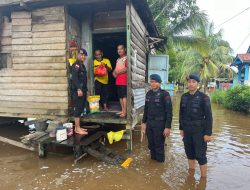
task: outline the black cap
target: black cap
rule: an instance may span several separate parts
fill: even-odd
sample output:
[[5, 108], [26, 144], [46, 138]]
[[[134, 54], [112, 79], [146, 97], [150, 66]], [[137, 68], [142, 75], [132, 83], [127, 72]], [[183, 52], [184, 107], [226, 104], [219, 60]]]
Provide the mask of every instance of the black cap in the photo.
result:
[[200, 79], [198, 75], [194, 74], [190, 74], [187, 78], [187, 80], [192, 79], [198, 81], [196, 82], [200, 82]]
[[150, 76], [150, 80], [155, 80], [157, 82], [161, 83], [162, 81], [161, 77], [157, 74], [153, 74], [151, 75]]
[[83, 55], [88, 56], [87, 51], [85, 49], [81, 48], [82, 49], [79, 49], [78, 53], [81, 54], [85, 54]]

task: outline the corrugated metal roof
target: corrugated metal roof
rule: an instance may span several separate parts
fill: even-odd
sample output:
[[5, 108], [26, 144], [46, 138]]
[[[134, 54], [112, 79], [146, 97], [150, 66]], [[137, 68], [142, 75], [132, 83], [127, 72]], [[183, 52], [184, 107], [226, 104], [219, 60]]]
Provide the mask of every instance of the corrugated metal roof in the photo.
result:
[[250, 53], [250, 45], [247, 51], [247, 53]]
[[240, 60], [244, 62], [245, 61], [250, 61], [250, 53], [245, 53], [247, 54], [240, 54], [236, 55], [238, 56]]
[[153, 19], [153, 17], [148, 4], [146, 0], [132, 0], [133, 3], [142, 20], [143, 20], [145, 24], [146, 22], [146, 26], [150, 35], [154, 37], [158, 37], [160, 36]]
[[[146, 27], [147, 28], [150, 35], [151, 36], [155, 37], [159, 37], [159, 33], [154, 22], [153, 17], [148, 4], [147, 1], [148, 0], [131, 0], [144, 23], [145, 23]], [[58, 4], [61, 4], [66, 2], [63, 0], [0, 0], [0, 7], [9, 6], [14, 6], [18, 7], [21, 4], [28, 4], [26, 5], [35, 4], [40, 5], [45, 4], [52, 5], [54, 1], [55, 2]], [[67, 4], [69, 4], [77, 2], [77, 0], [73, 0], [71, 1], [67, 1]], [[79, 1], [80, 4], [82, 2], [85, 3], [89, 1], [85, 1], [81, 0], [83, 1]], [[98, 0], [96, 0], [92, 2], [97, 2]], [[103, 1], [104, 0], [99, 0], [101, 1]]]
[[244, 63], [250, 63], [250, 53], [245, 53], [247, 54], [237, 54], [237, 55], [233, 61], [233, 63], [229, 66], [235, 66], [240, 65]]

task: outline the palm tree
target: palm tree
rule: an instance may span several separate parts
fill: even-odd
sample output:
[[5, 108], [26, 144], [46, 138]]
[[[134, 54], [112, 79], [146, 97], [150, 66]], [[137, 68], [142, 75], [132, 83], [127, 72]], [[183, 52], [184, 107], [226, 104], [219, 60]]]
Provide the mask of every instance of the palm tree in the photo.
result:
[[[179, 55], [179, 59], [183, 59], [182, 76], [182, 80], [189, 74], [194, 72], [199, 74], [201, 79], [204, 86], [204, 92], [206, 92], [206, 88], [209, 77], [210, 78], [216, 77], [220, 71], [224, 71], [228, 70], [228, 65], [232, 60], [232, 56], [230, 55], [231, 49], [228, 43], [222, 39], [222, 30], [215, 33], [214, 31], [214, 27], [213, 23], [206, 25], [200, 25], [199, 27], [192, 30], [190, 35], [184, 36], [187, 40], [191, 39], [191, 41], [199, 41], [199, 42], [188, 48]], [[187, 44], [181, 44], [183, 45], [187, 47]]]
[[206, 14], [200, 10], [196, 5], [195, 0], [148, 0], [148, 2], [158, 29], [163, 36], [167, 36], [168, 40], [167, 46], [167, 50], [164, 54], [169, 54], [171, 62], [170, 63], [170, 73], [169, 78], [172, 80], [179, 80], [181, 75], [179, 67], [180, 67], [176, 61], [176, 53], [178, 49], [183, 47], [183, 45], [194, 46], [200, 46], [200, 40], [191, 37], [186, 35], [190, 30], [195, 28], [200, 25], [204, 25], [208, 23], [208, 19]]
[[177, 42], [185, 43], [186, 40], [183, 38], [183, 34], [190, 30], [190, 28], [194, 28], [199, 25], [208, 23], [208, 19], [206, 14], [202, 10], [201, 12], [199, 8], [196, 4], [196, 0], [148, 0], [149, 5], [151, 10], [153, 14], [154, 20], [156, 24], [162, 35], [167, 36], [169, 42], [169, 46], [173, 45]]
[[[233, 57], [228, 54], [232, 51], [228, 43], [222, 39], [222, 30], [214, 34], [214, 27], [213, 23], [209, 24], [207, 15], [198, 8], [195, 3], [195, 0], [148, 0], [156, 22], [162, 34], [168, 37], [168, 52], [178, 51], [169, 55], [178, 56], [176, 60], [181, 59], [183, 64], [181, 69], [177, 68], [178, 72], [177, 73], [175, 68], [173, 73], [178, 74], [181, 72], [181, 78], [184, 79], [189, 73], [195, 72], [199, 74], [205, 87], [210, 77], [217, 76], [218, 73], [232, 73], [232, 70], [228, 66], [231, 62]], [[178, 65], [175, 63], [170, 63], [170, 67]], [[173, 71], [173, 67], [169, 69]], [[175, 58], [171, 59], [175, 61]]]

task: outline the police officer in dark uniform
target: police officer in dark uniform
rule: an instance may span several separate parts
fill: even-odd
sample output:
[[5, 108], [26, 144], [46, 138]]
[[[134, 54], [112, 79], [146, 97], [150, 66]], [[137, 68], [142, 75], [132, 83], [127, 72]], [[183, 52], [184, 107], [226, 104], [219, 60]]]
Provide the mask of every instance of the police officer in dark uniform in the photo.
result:
[[165, 138], [169, 136], [171, 127], [172, 117], [172, 105], [171, 98], [168, 92], [160, 88], [161, 83], [162, 81], [160, 76], [156, 74], [152, 74], [150, 77], [150, 83], [151, 89], [146, 95], [146, 100], [144, 109], [144, 113], [142, 123], [143, 123], [141, 128], [142, 132], [146, 133], [148, 140], [148, 147], [150, 151], [151, 155], [151, 159], [155, 160], [159, 162], [164, 162], [165, 158], [164, 150], [164, 146]]
[[85, 61], [87, 57], [87, 53], [85, 49], [80, 49], [78, 53], [78, 56], [76, 61], [72, 66], [71, 70], [72, 78], [72, 91], [71, 89], [73, 104], [73, 115], [75, 118], [75, 133], [83, 135], [88, 134], [87, 130], [80, 127], [80, 118], [85, 106], [86, 99], [88, 91], [87, 86], [87, 73], [86, 68], [84, 65], [84, 61]]
[[184, 144], [186, 155], [188, 159], [189, 169], [195, 169], [195, 160], [197, 160], [200, 166], [201, 177], [206, 177], [207, 173], [207, 156], [206, 158], [207, 142], [211, 142], [212, 126], [212, 114], [210, 100], [208, 96], [198, 90], [198, 85], [200, 81], [199, 76], [192, 74], [187, 77], [188, 85], [189, 92], [182, 95], [180, 104], [179, 121], [180, 124], [179, 127]]

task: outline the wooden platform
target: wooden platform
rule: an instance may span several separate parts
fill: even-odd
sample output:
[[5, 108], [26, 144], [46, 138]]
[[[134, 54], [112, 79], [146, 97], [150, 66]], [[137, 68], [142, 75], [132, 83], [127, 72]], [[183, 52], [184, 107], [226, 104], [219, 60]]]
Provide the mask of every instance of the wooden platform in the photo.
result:
[[77, 145], [86, 146], [87, 146], [94, 142], [100, 138], [106, 135], [106, 132], [102, 131], [98, 131], [97, 129], [90, 129], [88, 130], [89, 134], [87, 135], [81, 135], [75, 134], [69, 137], [65, 140], [61, 141], [56, 141], [56, 138], [54, 137], [49, 137], [49, 135], [45, 135], [38, 139], [36, 139], [32, 142], [35, 144], [40, 144], [38, 143], [47, 144], [54, 144], [58, 146], [62, 146], [73, 147]]
[[[121, 118], [114, 112], [100, 112], [98, 113], [83, 115], [85, 116], [81, 117], [81, 121], [84, 122], [98, 123], [109, 124], [127, 124], [127, 117]], [[72, 116], [71, 120], [73, 121], [74, 119]]]

